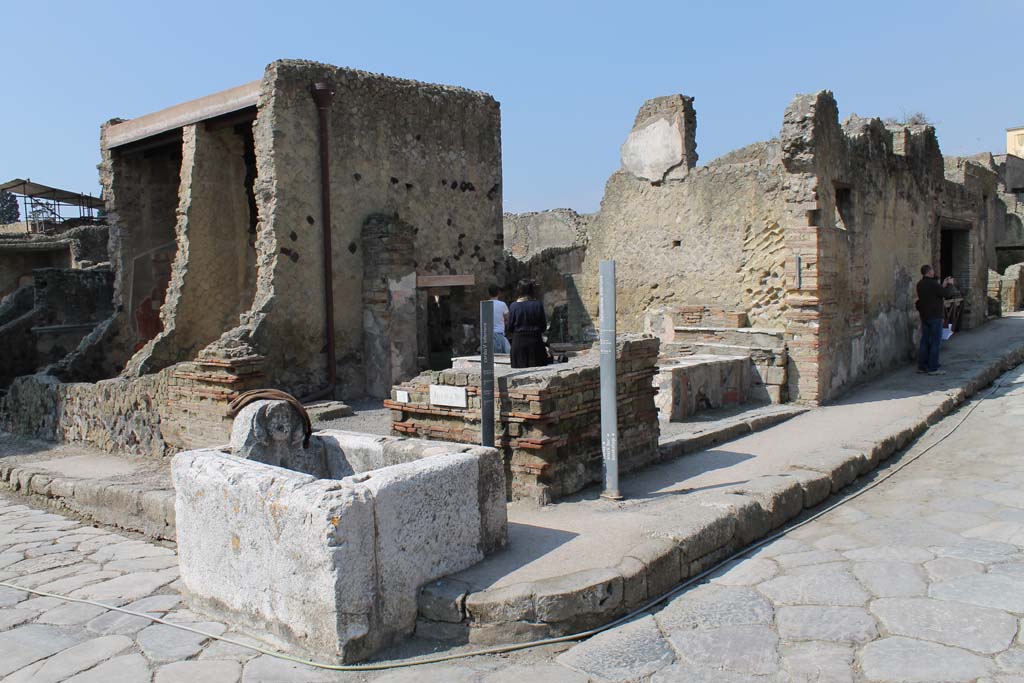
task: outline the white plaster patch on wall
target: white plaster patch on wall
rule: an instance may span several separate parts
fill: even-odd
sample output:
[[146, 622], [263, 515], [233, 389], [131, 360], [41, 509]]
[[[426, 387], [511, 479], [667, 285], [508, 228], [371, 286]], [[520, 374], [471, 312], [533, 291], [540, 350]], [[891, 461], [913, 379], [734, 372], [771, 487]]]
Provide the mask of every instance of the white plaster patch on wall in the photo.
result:
[[666, 173], [683, 162], [684, 144], [681, 116], [677, 116], [670, 120], [662, 118], [656, 120], [644, 127], [631, 132], [621, 148], [621, 157], [623, 168], [638, 177], [655, 182], [662, 181]]

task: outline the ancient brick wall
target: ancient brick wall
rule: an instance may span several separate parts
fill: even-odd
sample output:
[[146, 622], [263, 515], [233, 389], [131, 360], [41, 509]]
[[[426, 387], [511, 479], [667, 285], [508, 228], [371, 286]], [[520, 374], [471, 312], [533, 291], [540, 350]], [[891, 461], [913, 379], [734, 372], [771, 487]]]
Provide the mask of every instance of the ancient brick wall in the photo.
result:
[[988, 296], [994, 303], [997, 314], [1003, 315], [1020, 310], [1024, 307], [1024, 263], [1019, 263], [1007, 267], [1002, 275], [995, 271], [989, 271]]
[[170, 449], [160, 430], [160, 407], [165, 399], [170, 372], [165, 371], [136, 379], [116, 378], [93, 383], [62, 383], [49, 375], [34, 375], [17, 378], [11, 386], [9, 393], [0, 400], [0, 419], [4, 430], [50, 440], [87, 443], [102, 450], [147, 456], [166, 454]]
[[783, 160], [789, 173], [786, 233], [793, 255], [786, 269], [793, 284], [787, 295], [791, 395], [806, 401], [829, 401], [852, 384], [910, 360], [914, 351], [918, 322], [915, 287], [921, 264], [939, 264], [943, 231], [962, 230], [963, 285], [968, 312], [961, 323], [966, 328], [984, 321], [989, 232], [994, 218], [1006, 210], [986, 189], [993, 182], [978, 165], [969, 165], [965, 175], [948, 180], [944, 162], [931, 126], [897, 127], [889, 130], [877, 119], [851, 118], [841, 125], [831, 92], [798, 96], [786, 111], [782, 134]]
[[209, 350], [211, 354], [255, 351], [267, 356], [266, 371], [272, 382], [299, 394], [322, 387], [326, 376], [322, 265], [318, 114], [309, 90], [314, 82], [328, 83], [335, 92], [330, 112], [331, 194], [335, 319], [339, 381], [344, 395], [359, 394], [364, 388], [362, 287], [364, 278], [361, 236], [364, 221], [372, 214], [396, 215], [415, 229], [415, 268], [419, 275], [472, 275], [476, 285], [452, 290], [452, 324], [474, 330], [479, 300], [487, 298], [486, 285], [497, 280], [502, 258], [500, 125], [498, 104], [488, 95], [456, 88], [418, 83], [308, 62], [286, 61], [271, 63], [265, 74], [254, 131], [258, 170], [256, 196], [260, 220], [257, 238], [258, 268], [256, 298], [243, 326], [227, 334]]
[[997, 191], [999, 199], [1005, 204], [1007, 211], [1005, 218], [993, 233], [993, 248], [996, 253], [995, 270], [1003, 274], [1008, 266], [1024, 261], [1024, 159], [1011, 154], [992, 155], [985, 154], [973, 157], [997, 174]]
[[114, 298], [117, 313], [106, 329], [101, 348], [94, 348], [88, 353], [95, 357], [86, 364], [108, 376], [122, 370], [134, 353], [160, 331], [160, 308], [165, 295], [176, 250], [175, 232], [182, 153], [181, 139], [172, 137], [159, 147], [148, 149], [109, 149], [105, 141], [106, 131], [116, 118], [101, 128], [101, 148], [100, 181], [109, 211], [109, 254], [115, 275]]
[[[609, 179], [600, 212], [589, 219], [584, 263], [561, 291], [573, 291], [585, 313], [576, 317], [596, 319], [598, 261], [617, 260], [619, 330], [640, 331], [655, 318], [666, 324], [676, 317], [700, 316], [689, 324], [749, 325], [786, 331], [788, 395], [793, 399], [811, 402], [829, 401], [851, 385], [911, 359], [918, 326], [914, 287], [923, 263], [940, 263], [944, 241], [956, 240], [957, 265], [965, 300], [964, 328], [984, 322], [987, 268], [996, 256], [990, 235], [1007, 229], [1006, 204], [995, 189], [995, 175], [974, 160], [944, 162], [931, 126], [886, 126], [877, 119], [851, 118], [841, 125], [831, 92], [798, 96], [785, 112], [779, 139], [743, 147], [703, 167], [697, 167], [692, 99], [676, 96], [645, 102], [622, 151], [622, 168]], [[737, 321], [714, 321], [714, 310], [737, 316]]]

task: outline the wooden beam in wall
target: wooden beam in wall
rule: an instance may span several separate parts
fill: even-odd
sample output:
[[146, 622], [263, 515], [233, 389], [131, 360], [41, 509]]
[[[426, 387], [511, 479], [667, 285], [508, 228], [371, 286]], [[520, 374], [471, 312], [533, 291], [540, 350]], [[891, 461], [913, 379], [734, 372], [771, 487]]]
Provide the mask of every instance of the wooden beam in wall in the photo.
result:
[[475, 275], [417, 275], [417, 288], [424, 288], [447, 287], [458, 286], [471, 286], [475, 285]]

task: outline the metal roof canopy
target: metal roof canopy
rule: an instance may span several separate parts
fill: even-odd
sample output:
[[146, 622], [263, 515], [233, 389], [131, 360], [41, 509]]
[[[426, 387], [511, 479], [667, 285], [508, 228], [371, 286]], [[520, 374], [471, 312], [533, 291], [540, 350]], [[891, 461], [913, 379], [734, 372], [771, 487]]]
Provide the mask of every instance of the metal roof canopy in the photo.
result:
[[86, 194], [70, 191], [48, 186], [25, 179], [16, 178], [0, 185], [0, 191], [7, 191], [13, 194], [34, 199], [45, 200], [90, 209], [104, 209], [103, 199]]
[[261, 81], [257, 80], [246, 84], [179, 104], [162, 110], [109, 126], [106, 131], [105, 141], [108, 148], [115, 148], [135, 142], [188, 125], [238, 111], [256, 105], [260, 89]]

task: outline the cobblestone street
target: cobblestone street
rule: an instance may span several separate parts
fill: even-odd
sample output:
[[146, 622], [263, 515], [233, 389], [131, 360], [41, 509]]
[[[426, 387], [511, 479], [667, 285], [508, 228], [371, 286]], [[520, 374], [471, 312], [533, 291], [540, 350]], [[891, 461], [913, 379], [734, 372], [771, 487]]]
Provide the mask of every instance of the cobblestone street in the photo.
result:
[[[1024, 367], [1001, 378], [1002, 385], [987, 400], [975, 401], [935, 426], [911, 449], [875, 475], [875, 481], [896, 467], [907, 466], [875, 488], [733, 564], [653, 612], [574, 647], [561, 646], [384, 672], [331, 672], [298, 665], [172, 627], [87, 605], [0, 588], [0, 674], [10, 681], [287, 681], [568, 681], [730, 682], [735, 681], [976, 681], [1015, 683], [1024, 682], [1024, 648], [1020, 636], [1024, 604], [1024, 471], [1020, 443], [1014, 439], [1024, 421]], [[39, 590], [116, 605], [246, 641], [227, 624], [212, 622], [187, 610], [178, 595], [175, 551], [26, 506], [17, 496], [4, 494], [0, 501], [0, 580]], [[976, 404], [975, 410], [961, 427], [914, 462], [909, 461], [944, 435]]]

